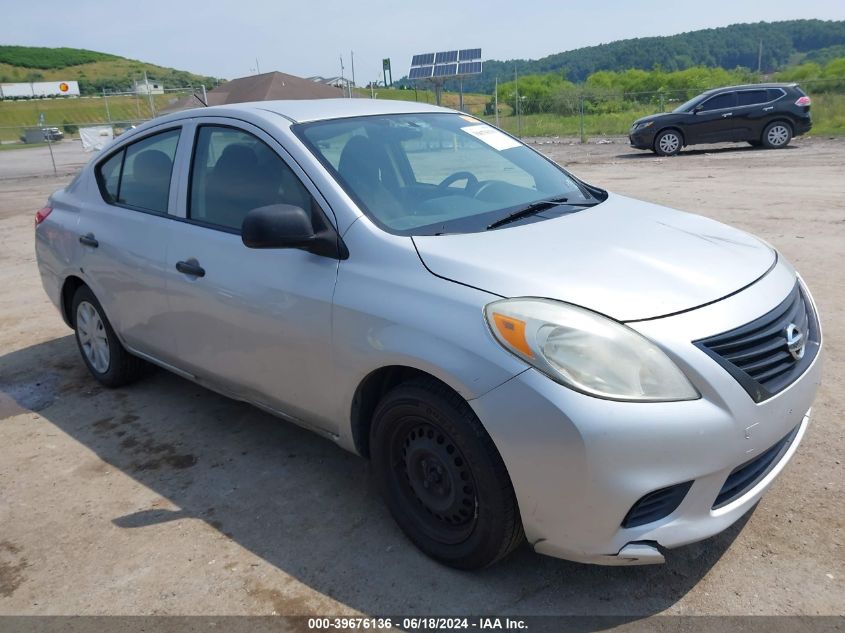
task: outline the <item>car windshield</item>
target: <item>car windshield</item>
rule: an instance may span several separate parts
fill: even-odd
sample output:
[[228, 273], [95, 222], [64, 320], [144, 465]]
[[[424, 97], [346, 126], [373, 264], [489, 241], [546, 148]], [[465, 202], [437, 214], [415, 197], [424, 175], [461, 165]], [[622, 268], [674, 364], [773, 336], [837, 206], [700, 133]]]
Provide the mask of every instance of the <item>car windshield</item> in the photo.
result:
[[674, 109], [673, 112], [676, 113], [688, 112], [706, 95], [698, 95]]
[[396, 234], [419, 235], [484, 231], [498, 221], [534, 203], [549, 200], [555, 203], [538, 209], [542, 214], [527, 213], [516, 216], [514, 221], [533, 221], [579, 210], [604, 198], [603, 192], [582, 185], [553, 163], [515, 139], [473, 117], [454, 113], [425, 113], [365, 116], [294, 125], [296, 132], [367, 215], [383, 228]]

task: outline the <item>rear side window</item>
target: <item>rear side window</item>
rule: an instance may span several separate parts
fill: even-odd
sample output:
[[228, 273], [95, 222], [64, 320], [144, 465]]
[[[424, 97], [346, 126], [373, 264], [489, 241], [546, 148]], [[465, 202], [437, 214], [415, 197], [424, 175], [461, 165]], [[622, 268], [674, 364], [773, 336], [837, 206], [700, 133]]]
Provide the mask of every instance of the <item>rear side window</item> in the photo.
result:
[[[773, 101], [778, 99], [782, 97], [785, 93], [782, 89], [777, 88], [775, 89], [767, 89], [767, 101]], [[802, 92], [799, 89], [798, 92]]]
[[124, 152], [121, 151], [102, 163], [98, 169], [98, 174], [104, 197], [107, 202], [113, 203], [117, 201], [121, 168], [123, 161]]
[[736, 92], [728, 92], [713, 97], [704, 102], [702, 109], [704, 111], [718, 110], [719, 109], [734, 107], [736, 104]]
[[744, 106], [760, 104], [770, 101], [767, 96], [768, 90], [749, 90], [747, 91], [741, 91], [737, 93], [738, 101], [738, 106]]
[[180, 132], [176, 129], [152, 135], [128, 145], [98, 166], [97, 176], [104, 199], [110, 203], [124, 205], [143, 210], [159, 213], [167, 213], [172, 169]]
[[296, 206], [308, 211], [312, 210], [312, 197], [298, 178], [283, 160], [270, 147], [253, 135], [238, 129], [211, 125], [200, 127], [197, 134], [191, 170], [188, 217], [201, 223], [239, 233], [244, 218], [250, 210], [268, 205], [285, 204]]

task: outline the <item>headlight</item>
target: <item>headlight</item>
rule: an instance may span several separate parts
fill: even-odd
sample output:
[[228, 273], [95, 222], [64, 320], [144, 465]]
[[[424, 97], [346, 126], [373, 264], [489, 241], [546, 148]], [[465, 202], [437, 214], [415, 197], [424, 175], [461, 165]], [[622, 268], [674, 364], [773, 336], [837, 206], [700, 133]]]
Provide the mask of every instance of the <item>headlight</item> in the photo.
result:
[[568, 304], [546, 299], [524, 298], [496, 301], [485, 306], [485, 316], [492, 333], [503, 347], [561, 384], [593, 396], [625, 401], [676, 401], [697, 399], [700, 395], [681, 371], [657, 346], [629, 327], [591, 311]]

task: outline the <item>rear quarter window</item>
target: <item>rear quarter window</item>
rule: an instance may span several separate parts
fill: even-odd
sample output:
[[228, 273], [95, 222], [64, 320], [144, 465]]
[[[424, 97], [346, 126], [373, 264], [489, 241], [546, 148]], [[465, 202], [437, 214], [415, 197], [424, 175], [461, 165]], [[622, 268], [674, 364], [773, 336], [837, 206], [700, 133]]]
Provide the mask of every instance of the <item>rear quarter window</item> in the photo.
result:
[[118, 198], [118, 192], [121, 168], [123, 163], [124, 151], [122, 150], [101, 164], [97, 169], [97, 175], [103, 197], [110, 203], [116, 202]]

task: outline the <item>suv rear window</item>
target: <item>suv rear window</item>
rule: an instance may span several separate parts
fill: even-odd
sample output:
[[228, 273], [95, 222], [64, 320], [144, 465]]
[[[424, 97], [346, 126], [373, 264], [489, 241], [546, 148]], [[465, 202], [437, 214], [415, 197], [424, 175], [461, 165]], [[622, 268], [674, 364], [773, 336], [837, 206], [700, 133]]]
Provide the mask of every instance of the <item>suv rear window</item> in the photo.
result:
[[762, 90], [751, 90], [741, 91], [737, 93], [738, 101], [738, 106], [745, 106], [765, 103], [769, 100], [767, 95], [768, 91], [764, 89]]

